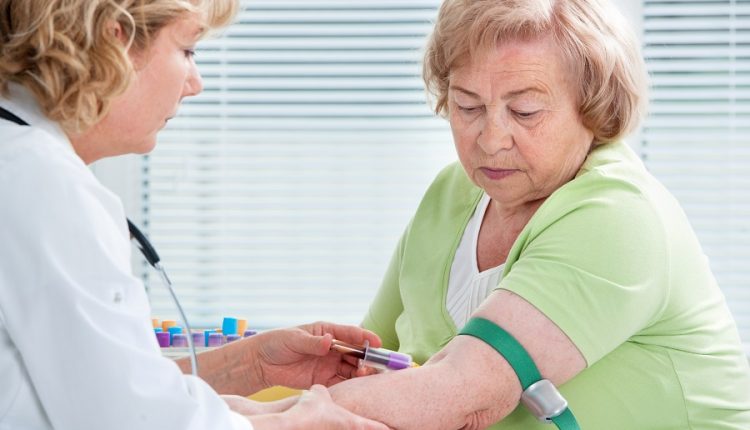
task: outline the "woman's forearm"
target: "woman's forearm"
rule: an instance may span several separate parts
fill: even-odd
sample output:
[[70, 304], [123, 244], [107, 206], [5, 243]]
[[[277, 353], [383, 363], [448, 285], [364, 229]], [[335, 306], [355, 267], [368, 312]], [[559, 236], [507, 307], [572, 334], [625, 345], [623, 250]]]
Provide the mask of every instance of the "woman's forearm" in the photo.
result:
[[402, 430], [431, 428], [435, 429], [480, 428], [485, 423], [489, 424], [510, 413], [518, 403], [518, 399], [513, 397], [512, 390], [504, 390], [500, 386], [504, 377], [502, 372], [488, 375], [486, 371], [494, 367], [493, 362], [489, 369], [484, 366], [467, 366], [455, 354], [451, 357], [442, 356], [420, 368], [387, 373], [350, 380], [329, 388], [336, 402], [357, 414], [383, 422], [392, 428]]
[[[462, 419], [460, 411], [452, 411], [449, 417], [438, 406], [444, 401], [453, 402], [452, 395], [437, 402], [433, 401], [439, 393], [444, 392], [449, 385], [448, 381], [436, 377], [438, 369], [425, 367], [418, 369], [409, 369], [397, 372], [380, 374], [361, 378], [356, 378], [336, 385], [329, 389], [335, 402], [359, 415], [385, 422], [389, 427], [400, 430], [423, 429], [460, 428]], [[435, 425], [442, 422], [443, 426]]]

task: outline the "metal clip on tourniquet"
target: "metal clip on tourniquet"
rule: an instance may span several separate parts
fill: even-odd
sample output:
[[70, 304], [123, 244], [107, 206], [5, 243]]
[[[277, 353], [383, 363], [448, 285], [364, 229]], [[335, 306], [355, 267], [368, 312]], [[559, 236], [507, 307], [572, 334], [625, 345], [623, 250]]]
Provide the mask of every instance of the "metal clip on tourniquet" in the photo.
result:
[[546, 379], [542, 379], [537, 367], [530, 356], [519, 342], [503, 329], [492, 322], [482, 318], [471, 318], [458, 335], [469, 335], [479, 339], [488, 344], [505, 358], [517, 374], [522, 387], [521, 403], [541, 422], [554, 424], [561, 430], [581, 430], [566, 401], [552, 383]]

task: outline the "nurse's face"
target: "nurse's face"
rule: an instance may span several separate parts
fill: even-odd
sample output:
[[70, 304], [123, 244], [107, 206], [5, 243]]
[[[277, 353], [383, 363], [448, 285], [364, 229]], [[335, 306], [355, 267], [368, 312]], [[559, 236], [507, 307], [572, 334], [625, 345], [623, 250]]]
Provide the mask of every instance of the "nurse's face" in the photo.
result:
[[195, 45], [199, 39], [202, 29], [199, 21], [193, 15], [187, 15], [165, 27], [159, 32], [146, 52], [130, 52], [136, 71], [136, 77], [131, 86], [121, 95], [115, 99], [108, 114], [97, 124], [81, 136], [71, 137], [74, 148], [78, 154], [87, 164], [105, 157], [133, 153], [146, 153], [152, 150], [156, 143], [156, 135], [176, 113], [182, 99], [200, 93], [202, 89], [202, 82], [193, 57]]

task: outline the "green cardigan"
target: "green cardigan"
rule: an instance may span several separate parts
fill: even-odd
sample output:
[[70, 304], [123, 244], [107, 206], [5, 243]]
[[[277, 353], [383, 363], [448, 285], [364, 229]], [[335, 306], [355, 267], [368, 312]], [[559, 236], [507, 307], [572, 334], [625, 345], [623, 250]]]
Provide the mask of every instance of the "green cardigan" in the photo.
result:
[[[499, 287], [517, 293], [556, 323], [581, 351], [588, 367], [561, 388], [583, 430], [750, 429], [750, 370], [742, 350], [736, 327], [690, 224], [676, 200], [645, 169], [638, 157], [623, 143], [600, 145], [590, 154], [576, 177], [552, 194], [537, 211], [512, 246]], [[471, 183], [458, 163], [445, 168], [431, 185], [399, 243], [381, 287], [364, 320], [364, 326], [381, 335], [385, 347], [411, 354], [419, 362], [424, 362], [458, 333], [445, 305], [450, 268], [462, 234], [483, 193]], [[491, 429], [549, 429], [521, 407]]]

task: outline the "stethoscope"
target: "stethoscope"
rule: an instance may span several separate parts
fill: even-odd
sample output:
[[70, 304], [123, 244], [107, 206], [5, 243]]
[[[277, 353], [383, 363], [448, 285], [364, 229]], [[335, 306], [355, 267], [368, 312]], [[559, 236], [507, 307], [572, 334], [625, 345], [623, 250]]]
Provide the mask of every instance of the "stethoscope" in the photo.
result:
[[[198, 376], [197, 360], [196, 351], [193, 340], [191, 328], [181, 305], [174, 291], [172, 284], [163, 267], [160, 263], [160, 257], [144, 234], [128, 219], [126, 218], [131, 239], [135, 239], [141, 252], [148, 262], [161, 276], [163, 282], [169, 291], [187, 332], [187, 339], [190, 356], [192, 375]], [[0, 108], [0, 118], [22, 126], [29, 126], [28, 123], [11, 112], [1, 107]]]
[[160, 258], [154, 247], [142, 232], [137, 228], [133, 222], [127, 219], [127, 223], [131, 238], [137, 242], [139, 250], [147, 261], [161, 276], [162, 281], [169, 291], [187, 332], [187, 339], [190, 356], [192, 374], [198, 377], [197, 359], [195, 346], [193, 340], [192, 331], [185, 313], [175, 293], [172, 283], [160, 262]]

